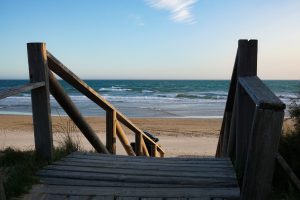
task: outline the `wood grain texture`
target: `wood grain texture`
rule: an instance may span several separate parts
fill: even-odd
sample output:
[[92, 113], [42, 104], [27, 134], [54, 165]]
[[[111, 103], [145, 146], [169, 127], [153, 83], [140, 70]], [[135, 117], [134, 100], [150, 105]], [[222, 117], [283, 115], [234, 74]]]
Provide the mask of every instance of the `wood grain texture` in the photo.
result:
[[281, 110], [285, 109], [286, 105], [265, 85], [257, 76], [253, 76], [251, 77], [241, 77], [239, 78], [239, 82], [242, 86], [243, 88], [248, 94], [258, 107], [262, 109], [268, 109]]
[[252, 127], [247, 159], [243, 183], [242, 188], [242, 194], [241, 199], [245, 200], [256, 199], [260, 200], [267, 199], [271, 191], [272, 181], [275, 163], [275, 159], [277, 154], [279, 141], [280, 137], [284, 114], [284, 111], [279, 111], [260, 109], [255, 110], [255, 119]]
[[116, 115], [116, 111], [114, 110], [109, 110], [109, 108], [106, 112], [106, 147], [108, 151], [112, 154], [116, 154], [116, 121], [117, 123]]
[[[239, 191], [234, 170], [228, 158], [217, 159], [211, 158], [178, 158], [172, 159], [148, 157], [129, 157], [103, 154], [78, 152], [70, 155], [64, 159], [46, 167], [37, 173], [41, 180], [41, 187], [34, 187], [30, 194], [69, 196], [76, 198], [80, 196], [86, 197], [87, 196], [99, 199], [104, 196], [108, 198], [119, 199], [200, 199], [222, 198], [227, 199], [235, 199], [239, 198]], [[214, 162], [221, 167], [215, 167]], [[186, 161], [187, 166], [183, 165]]]
[[47, 63], [46, 43], [28, 43], [27, 45], [29, 72], [30, 83], [44, 82], [44, 86], [31, 90], [32, 111], [33, 117], [34, 132], [35, 148], [38, 155], [42, 158], [50, 162], [52, 161], [53, 147], [53, 139], [52, 130], [51, 113], [49, 93], [49, 82], [48, 75], [49, 71]]
[[116, 127], [117, 135], [121, 143], [127, 154], [131, 156], [135, 156], [135, 153], [130, 144], [123, 129], [118, 121], [116, 123]]

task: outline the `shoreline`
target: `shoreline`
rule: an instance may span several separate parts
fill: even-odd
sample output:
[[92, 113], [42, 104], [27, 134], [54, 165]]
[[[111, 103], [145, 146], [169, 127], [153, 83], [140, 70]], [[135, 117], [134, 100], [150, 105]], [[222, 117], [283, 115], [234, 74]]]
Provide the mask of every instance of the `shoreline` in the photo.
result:
[[[221, 119], [173, 118], [130, 118], [131, 121], [143, 130], [148, 131], [160, 139], [159, 143], [165, 151], [167, 157], [182, 156], [214, 156], [218, 140], [219, 132], [221, 125]], [[0, 115], [0, 149], [7, 147], [12, 147], [20, 149], [34, 149], [34, 141], [32, 120], [32, 116], [8, 115]], [[59, 141], [65, 136], [62, 129], [66, 129], [66, 124], [70, 121], [68, 117], [60, 116], [52, 116], [52, 121], [54, 144], [59, 146]], [[105, 117], [84, 117], [99, 137], [101, 141], [105, 144]], [[75, 126], [71, 125], [71, 131], [70, 133], [75, 140], [79, 140], [84, 150], [92, 150], [91, 146], [89, 143]], [[134, 142], [134, 135], [130, 130], [123, 126], [125, 132], [130, 142]], [[118, 139], [117, 140], [117, 154], [126, 154]], [[61, 126], [65, 126], [65, 128], [61, 128]]]

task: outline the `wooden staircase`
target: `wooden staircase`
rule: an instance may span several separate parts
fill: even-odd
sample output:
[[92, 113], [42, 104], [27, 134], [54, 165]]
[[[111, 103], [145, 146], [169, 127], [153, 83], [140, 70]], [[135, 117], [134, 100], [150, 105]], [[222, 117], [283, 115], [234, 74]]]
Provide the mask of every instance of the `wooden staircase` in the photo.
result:
[[133, 157], [92, 153], [75, 152], [61, 160], [53, 163], [37, 173], [40, 178], [41, 184], [34, 187], [29, 195], [23, 199], [87, 199], [91, 200], [98, 199], [136, 199], [153, 199], [157, 200], [168, 199], [199, 199], [203, 200], [216, 199], [239, 199], [239, 188], [231, 161], [227, 158], [164, 158], [142, 157]]

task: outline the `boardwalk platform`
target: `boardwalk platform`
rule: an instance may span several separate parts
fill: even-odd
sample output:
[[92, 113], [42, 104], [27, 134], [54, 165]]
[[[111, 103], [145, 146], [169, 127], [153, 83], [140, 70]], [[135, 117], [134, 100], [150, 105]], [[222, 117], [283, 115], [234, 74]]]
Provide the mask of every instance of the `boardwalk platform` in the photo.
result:
[[162, 199], [238, 199], [240, 190], [237, 184], [236, 176], [232, 165], [229, 159], [225, 158], [164, 158], [142, 157], [134, 157], [110, 155], [91, 153], [76, 152], [71, 154], [59, 161], [47, 166], [36, 174], [41, 178], [41, 184], [33, 187], [30, 194], [26, 196], [26, 199], [108, 199], [153, 199], [157, 200]]

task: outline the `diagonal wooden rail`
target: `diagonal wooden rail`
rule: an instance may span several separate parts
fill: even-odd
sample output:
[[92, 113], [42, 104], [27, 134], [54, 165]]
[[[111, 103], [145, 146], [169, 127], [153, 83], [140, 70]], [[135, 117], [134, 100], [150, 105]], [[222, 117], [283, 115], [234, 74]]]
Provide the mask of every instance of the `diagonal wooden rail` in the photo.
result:
[[[164, 152], [161, 147], [150, 138], [140, 129], [135, 125], [125, 116], [97, 92], [89, 86], [82, 80], [57, 59], [49, 52], [47, 50], [47, 58], [49, 69], [51, 70], [87, 97], [106, 111], [106, 124], [107, 134], [106, 136], [107, 140], [106, 147], [110, 153], [115, 154], [116, 152], [116, 148], [115, 144], [116, 136], [119, 138], [128, 155], [134, 155], [130, 145], [122, 128], [120, 124], [116, 125], [120, 122], [128, 128], [135, 133], [135, 140], [136, 144], [135, 155], [156, 156], [158, 152], [162, 158], [164, 156]], [[151, 150], [149, 153], [145, 143], [150, 144]]]

